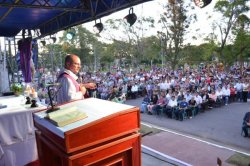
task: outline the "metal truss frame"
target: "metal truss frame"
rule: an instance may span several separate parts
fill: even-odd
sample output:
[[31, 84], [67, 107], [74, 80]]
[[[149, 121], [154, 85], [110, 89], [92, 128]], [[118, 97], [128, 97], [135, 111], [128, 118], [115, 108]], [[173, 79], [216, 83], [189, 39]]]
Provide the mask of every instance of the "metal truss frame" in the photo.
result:
[[[60, 14], [54, 15], [46, 21], [34, 26], [31, 30], [37, 31], [39, 28], [41, 33], [40, 32], [39, 38], [49, 35], [53, 34], [61, 30], [67, 29], [73, 26], [83, 23], [98, 19], [102, 17], [122, 9], [141, 3], [151, 0], [33, 0], [29, 1], [21, 0], [0, 0], [0, 10], [2, 6], [3, 7], [8, 9], [2, 17], [0, 17], [0, 22], [6, 18], [7, 18], [10, 13], [16, 8], [35, 9], [40, 9], [55, 10], [60, 11]], [[77, 21], [73, 22], [71, 18], [74, 18], [77, 17]], [[88, 15], [88, 17], [85, 16]]]

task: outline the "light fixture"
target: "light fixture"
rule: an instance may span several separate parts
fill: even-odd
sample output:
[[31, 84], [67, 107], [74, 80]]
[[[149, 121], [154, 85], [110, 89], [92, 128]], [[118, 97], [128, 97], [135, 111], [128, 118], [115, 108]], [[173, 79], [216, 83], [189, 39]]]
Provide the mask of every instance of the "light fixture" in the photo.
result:
[[130, 8], [129, 10], [129, 14], [123, 18], [130, 24], [131, 27], [136, 21], [137, 19], [137, 17], [133, 12], [133, 8]]
[[75, 34], [76, 33], [74, 28], [73, 28], [69, 30], [68, 29], [66, 36], [66, 37], [68, 40], [72, 40], [74, 38]]
[[96, 23], [96, 19], [95, 21], [95, 25], [93, 27], [94, 32], [96, 33], [100, 33], [103, 29], [104, 27], [102, 23], [101, 22], [101, 18], [99, 23]]
[[40, 41], [43, 46], [47, 45], [46, 44], [46, 41], [44, 40], [42, 40]]
[[208, 5], [213, 1], [211, 0], [193, 0], [196, 6], [199, 6], [197, 7], [203, 8]]

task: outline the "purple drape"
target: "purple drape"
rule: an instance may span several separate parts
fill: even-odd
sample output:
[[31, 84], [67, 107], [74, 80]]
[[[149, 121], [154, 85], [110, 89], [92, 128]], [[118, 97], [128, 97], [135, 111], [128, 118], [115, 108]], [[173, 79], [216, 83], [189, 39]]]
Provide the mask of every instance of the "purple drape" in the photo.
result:
[[37, 40], [32, 40], [32, 53], [33, 53], [32, 57], [35, 68], [36, 70], [38, 67], [38, 47]]
[[18, 42], [19, 49], [20, 53], [20, 67], [22, 71], [23, 76], [26, 83], [28, 83], [32, 81], [31, 69], [30, 65], [31, 55], [31, 38], [25, 38], [27, 39], [23, 39]]

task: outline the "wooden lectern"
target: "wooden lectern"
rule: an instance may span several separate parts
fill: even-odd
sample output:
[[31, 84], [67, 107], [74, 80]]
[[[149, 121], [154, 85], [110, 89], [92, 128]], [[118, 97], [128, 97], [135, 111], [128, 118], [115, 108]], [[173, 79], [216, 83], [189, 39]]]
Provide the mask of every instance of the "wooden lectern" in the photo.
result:
[[140, 135], [138, 131], [140, 127], [140, 113], [138, 107], [131, 106], [93, 98], [76, 101], [62, 105], [61, 108], [65, 108], [75, 106], [80, 110], [86, 113], [88, 117], [86, 118], [63, 127], [57, 127], [44, 118], [46, 115], [46, 110], [40, 111], [33, 114], [35, 127], [37, 128], [36, 135], [40, 165], [45, 166], [83, 166], [87, 165], [96, 166], [141, 166], [141, 150]]

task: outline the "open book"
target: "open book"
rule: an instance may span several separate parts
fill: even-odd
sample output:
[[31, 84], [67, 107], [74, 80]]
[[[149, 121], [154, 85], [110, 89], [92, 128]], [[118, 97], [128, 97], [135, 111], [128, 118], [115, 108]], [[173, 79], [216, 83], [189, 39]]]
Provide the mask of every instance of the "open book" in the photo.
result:
[[70, 107], [68, 108], [64, 108], [60, 110], [54, 112], [48, 113], [47, 118], [48, 120], [54, 124], [59, 127], [63, 127], [64, 126], [72, 123], [78, 121], [87, 117], [86, 113], [79, 111], [77, 107]]

